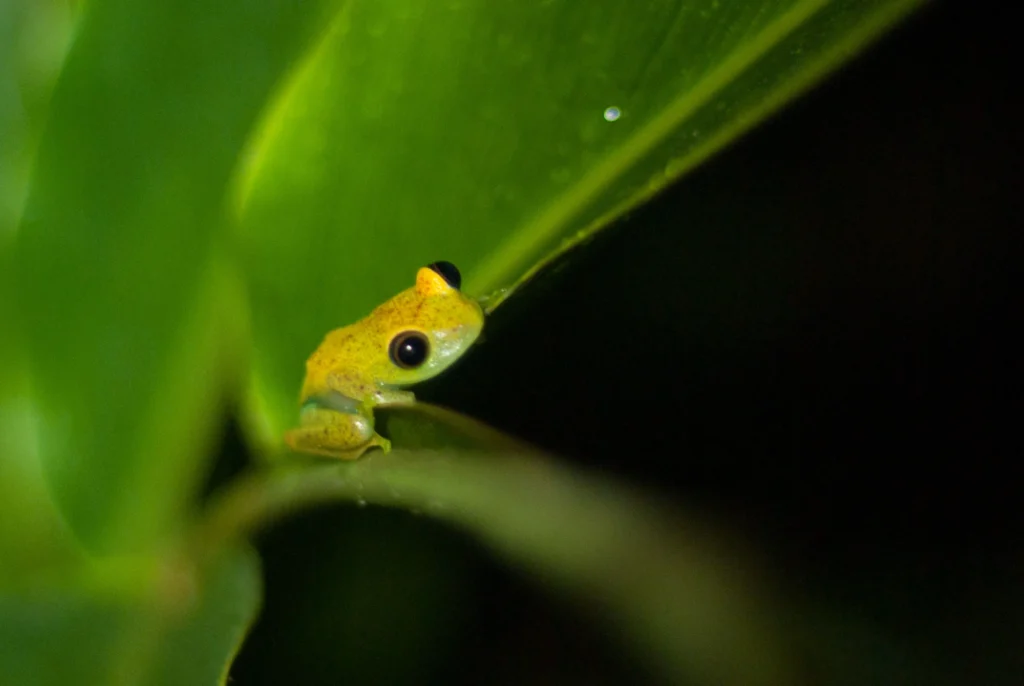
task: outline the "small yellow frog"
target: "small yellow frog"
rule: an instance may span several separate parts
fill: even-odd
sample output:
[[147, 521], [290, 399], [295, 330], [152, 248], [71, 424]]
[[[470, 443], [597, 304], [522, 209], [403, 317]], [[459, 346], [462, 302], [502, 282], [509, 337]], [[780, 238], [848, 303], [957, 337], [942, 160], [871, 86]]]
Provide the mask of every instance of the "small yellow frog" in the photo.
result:
[[480, 305], [460, 292], [461, 276], [453, 264], [441, 261], [419, 269], [415, 285], [376, 308], [370, 315], [354, 324], [331, 331], [306, 363], [306, 374], [300, 397], [300, 426], [286, 433], [285, 441], [295, 451], [355, 460], [374, 445], [389, 452], [391, 443], [374, 431], [374, 406], [413, 403], [414, 393], [398, 389], [433, 377], [454, 363], [473, 343], [482, 331], [484, 315]]

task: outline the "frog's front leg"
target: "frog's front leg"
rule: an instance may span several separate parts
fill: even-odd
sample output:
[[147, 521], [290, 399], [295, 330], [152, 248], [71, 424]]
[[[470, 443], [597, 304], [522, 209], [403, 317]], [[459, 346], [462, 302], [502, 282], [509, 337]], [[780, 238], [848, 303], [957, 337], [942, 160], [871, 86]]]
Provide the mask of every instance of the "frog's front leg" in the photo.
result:
[[390, 442], [375, 432], [372, 414], [361, 412], [339, 411], [314, 402], [307, 404], [302, 408], [299, 427], [286, 433], [285, 440], [293, 450], [347, 460], [357, 459], [367, 450], [373, 447], [379, 447], [385, 452], [390, 451]]
[[[353, 374], [336, 372], [328, 375], [324, 383], [325, 388], [316, 392], [315, 396], [321, 406], [347, 411], [357, 411], [372, 412], [373, 407], [383, 405], [407, 405], [415, 402], [415, 396], [412, 392], [376, 383]], [[354, 398], [364, 398], [361, 402]]]
[[407, 405], [415, 403], [415, 396], [413, 392], [401, 390], [384, 388], [376, 391], [373, 396], [373, 404], [378, 406], [397, 405]]

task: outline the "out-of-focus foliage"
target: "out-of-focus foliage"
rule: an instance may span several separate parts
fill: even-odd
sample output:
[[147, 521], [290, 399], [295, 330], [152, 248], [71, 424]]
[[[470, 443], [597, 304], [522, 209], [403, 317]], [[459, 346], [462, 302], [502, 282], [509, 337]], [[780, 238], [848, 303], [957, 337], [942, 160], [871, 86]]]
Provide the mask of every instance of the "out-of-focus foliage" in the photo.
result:
[[38, 414], [40, 461], [69, 524], [91, 547], [144, 547], [177, 528], [209, 452], [210, 428], [217, 426], [240, 349], [238, 334], [245, 312], [226, 262], [215, 250], [226, 187], [252, 124], [274, 86], [314, 34], [324, 8], [314, 3], [271, 2], [254, 6], [247, 2], [142, 4], [99, 1], [86, 5], [50, 108], [19, 235], [16, 256], [21, 315], [32, 360], [32, 388]]
[[[56, 3], [0, 3], [0, 572], [0, 681], [15, 683], [215, 683], [259, 603], [256, 565], [250, 554], [230, 552], [241, 530], [227, 528], [212, 549], [194, 546], [197, 495], [228, 400], [242, 401], [255, 448], [272, 452], [293, 414], [302, 361], [326, 330], [355, 318], [411, 280], [415, 267], [441, 257], [460, 264], [475, 295], [512, 288], [531, 270], [644, 199], [721, 147], [847, 57], [916, 4], [913, 0], [766, 0], [756, 3], [680, 0], [635, 5], [609, 2], [292, 2], [91, 0], [74, 6]], [[698, 633], [661, 619], [675, 589], [662, 562], [684, 563], [672, 536], [659, 534], [658, 517], [623, 517], [589, 529], [590, 548], [576, 546], [580, 522], [618, 498], [616, 487], [561, 475], [544, 509], [515, 508], [516, 465], [477, 466], [478, 457], [452, 452], [438, 462], [378, 461], [363, 467], [426, 503], [457, 503], [460, 522], [513, 558], [548, 570], [581, 595], [603, 598], [632, 625], [655, 625], [652, 656], [680, 674], [679, 655], [699, 655]], [[634, 534], [656, 557], [651, 585], [624, 584], [594, 552]], [[354, 497], [340, 472], [318, 481], [338, 497]], [[284, 499], [286, 509], [308, 503], [301, 490]], [[252, 518], [266, 519], [271, 504], [256, 501]], [[389, 495], [393, 505], [411, 507], [413, 501]]]
[[44, 594], [38, 589], [6, 589], [0, 592], [0, 671], [6, 684], [137, 684], [151, 686], [223, 683], [227, 672], [226, 661], [235, 654], [260, 604], [259, 566], [254, 554], [247, 550], [227, 550], [200, 575], [188, 559], [168, 557], [144, 566], [114, 565], [91, 570], [72, 583], [47, 587]]
[[[518, 567], [539, 570], [564, 593], [606, 609], [615, 619], [616, 632], [672, 682], [750, 685], [791, 683], [793, 666], [778, 632], [780, 626], [773, 612], [774, 602], [736, 566], [745, 556], [710, 527], [608, 480], [562, 467], [551, 460], [524, 452], [510, 453], [419, 449], [385, 454], [373, 453], [356, 463], [284, 469], [243, 482], [222, 502], [204, 533], [209, 546], [215, 546], [233, 531], [248, 531], [266, 517], [277, 517], [300, 502], [308, 506], [339, 500], [411, 508], [468, 530]], [[395, 433], [419, 448], [419, 419], [410, 412]]]
[[75, 13], [70, 2], [58, 0], [6, 0], [0, 4], [0, 135], [0, 248], [10, 242], [17, 224], [28, 183], [28, 172], [34, 147], [44, 118], [49, 95], [68, 46]]
[[10, 0], [0, 3], [0, 504], [0, 583], [45, 565], [67, 563], [75, 554], [49, 497], [38, 460], [36, 420], [28, 399], [29, 377], [24, 335], [16, 314], [14, 260], [11, 250], [25, 196], [32, 153], [44, 119], [48, 98], [70, 39], [73, 12], [67, 3], [45, 1], [35, 2]]

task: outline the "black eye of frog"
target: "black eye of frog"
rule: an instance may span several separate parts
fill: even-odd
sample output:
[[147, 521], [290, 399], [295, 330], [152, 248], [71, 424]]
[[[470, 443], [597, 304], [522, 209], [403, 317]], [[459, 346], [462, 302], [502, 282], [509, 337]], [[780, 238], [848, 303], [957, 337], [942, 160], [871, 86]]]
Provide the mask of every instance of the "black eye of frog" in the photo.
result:
[[427, 267], [439, 275], [453, 288], [457, 290], [461, 288], [461, 274], [455, 265], [450, 262], [444, 261], [439, 261], [431, 263]]
[[430, 344], [426, 335], [418, 331], [406, 331], [394, 336], [389, 346], [389, 357], [396, 366], [403, 369], [414, 369], [422, 365], [426, 360], [429, 354]]

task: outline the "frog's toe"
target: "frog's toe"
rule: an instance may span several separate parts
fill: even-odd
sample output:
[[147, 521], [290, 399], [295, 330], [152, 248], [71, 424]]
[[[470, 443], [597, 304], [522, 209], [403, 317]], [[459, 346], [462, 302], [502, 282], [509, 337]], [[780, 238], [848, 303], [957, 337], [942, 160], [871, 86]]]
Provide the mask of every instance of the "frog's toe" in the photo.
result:
[[365, 450], [369, 450], [375, 447], [380, 449], [383, 453], [387, 453], [391, 451], [391, 441], [375, 433], [365, 448]]

